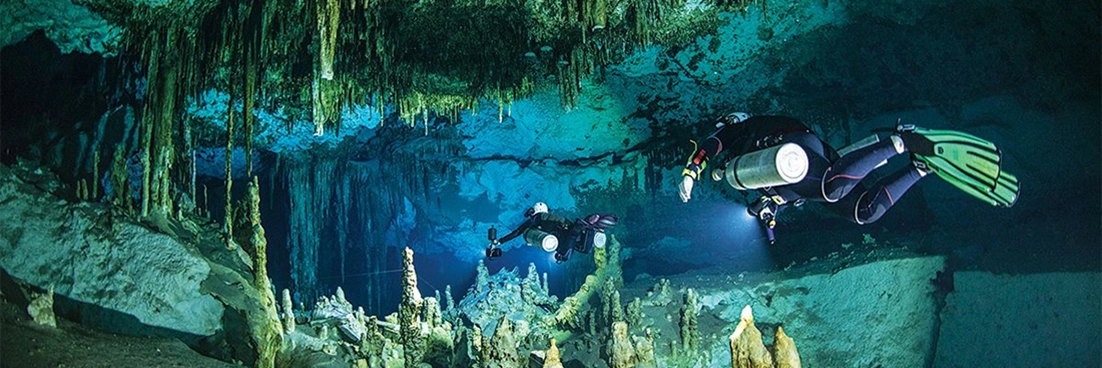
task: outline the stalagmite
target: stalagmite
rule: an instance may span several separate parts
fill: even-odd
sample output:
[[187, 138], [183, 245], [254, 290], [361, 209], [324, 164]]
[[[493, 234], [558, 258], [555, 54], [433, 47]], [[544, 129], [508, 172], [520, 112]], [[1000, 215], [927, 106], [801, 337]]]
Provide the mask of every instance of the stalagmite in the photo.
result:
[[564, 367], [562, 363], [560, 353], [558, 349], [556, 344], [556, 340], [552, 338], [550, 341], [550, 346], [547, 351], [546, 349], [544, 361], [542, 368], [562, 368]]
[[484, 352], [488, 348], [485, 346], [487, 343], [483, 336], [483, 331], [479, 325], [475, 324], [472, 329], [472, 337], [471, 341], [476, 354], [481, 362]]
[[683, 351], [691, 353], [696, 352], [699, 345], [699, 335], [697, 321], [697, 293], [691, 288], [686, 291], [685, 300], [680, 312], [680, 333], [682, 340], [682, 347]]
[[489, 276], [488, 274], [488, 270], [485, 265], [484, 261], [480, 259], [478, 264], [476, 268], [475, 291], [477, 293], [483, 292]]
[[247, 208], [253, 235], [250, 242], [254, 252], [253, 256], [254, 286], [258, 292], [265, 316], [255, 316], [251, 322], [254, 343], [257, 348], [257, 367], [274, 367], [276, 355], [282, 343], [282, 335], [279, 328], [280, 320], [276, 307], [276, 302], [272, 290], [271, 284], [267, 274], [266, 241], [264, 229], [261, 224], [260, 213], [260, 200], [258, 179], [254, 177], [248, 188]]
[[615, 322], [623, 321], [623, 311], [619, 293], [617, 286], [611, 279], [604, 283], [600, 296], [602, 304], [601, 320], [608, 326]]
[[742, 311], [740, 317], [740, 321], [735, 330], [729, 337], [731, 352], [731, 362], [732, 368], [773, 368], [773, 361], [762, 341], [761, 334], [754, 324], [753, 319], [752, 310], [748, 304]]
[[563, 299], [563, 302], [547, 323], [570, 329], [580, 328], [582, 323], [580, 309], [583, 304], [587, 303], [594, 294], [603, 291], [601, 286], [609, 282], [617, 286], [622, 285], [622, 270], [618, 261], [605, 264], [601, 261], [605, 255], [605, 250], [609, 250], [608, 254], [617, 254], [620, 246], [615, 236], [610, 236], [607, 247], [594, 249], [594, 258], [598, 263], [598, 268], [594, 274], [586, 276], [585, 280], [574, 294]]
[[642, 308], [643, 304], [640, 298], [636, 297], [632, 301], [628, 303], [626, 307], [625, 320], [629, 325], [633, 326], [637, 326], [641, 325], [644, 315]]
[[444, 299], [445, 301], [445, 311], [450, 311], [454, 309], [455, 303], [452, 295], [451, 288], [450, 284], [445, 287]]
[[296, 323], [294, 314], [292, 297], [289, 289], [283, 289], [282, 292], [283, 324], [285, 333], [288, 334], [294, 332]]
[[508, 318], [502, 317], [498, 324], [488, 345], [483, 343], [482, 368], [506, 368], [521, 367], [523, 362], [522, 357], [517, 348], [518, 341], [512, 324]]
[[625, 322], [620, 321], [612, 323], [612, 331], [607, 348], [608, 363], [610, 368], [624, 368], [633, 367], [635, 363], [635, 353], [634, 348], [629, 338], [627, 330], [627, 326]]
[[653, 333], [649, 327], [645, 331], [645, 337], [631, 336], [635, 343], [635, 356], [636, 368], [653, 368], [657, 367], [657, 359], [655, 355], [655, 346]]
[[383, 352], [387, 342], [379, 328], [377, 317], [370, 316], [365, 318], [365, 332], [361, 340], [360, 349], [361, 353], [366, 357], [370, 367], [383, 367]]
[[345, 293], [342, 287], [338, 286], [335, 292], [334, 298], [337, 303], [344, 304], [351, 304], [347, 301]]
[[438, 300], [434, 297], [428, 297], [423, 299], [424, 303], [424, 311], [423, 320], [427, 325], [429, 329], [443, 325], [443, 320]]
[[526, 277], [521, 281], [521, 288], [522, 294], [526, 298], [532, 299], [540, 295], [540, 290], [541, 290], [539, 274], [534, 263], [530, 263]]
[[782, 327], [778, 326], [774, 340], [774, 352], [777, 368], [801, 368], [801, 362], [794, 340], [785, 333]]
[[423, 301], [417, 286], [417, 278], [413, 262], [413, 250], [407, 247], [403, 254], [403, 287], [402, 300], [398, 312], [400, 324], [400, 341], [403, 347], [405, 365], [412, 368], [421, 362], [424, 344], [421, 334], [421, 309]]

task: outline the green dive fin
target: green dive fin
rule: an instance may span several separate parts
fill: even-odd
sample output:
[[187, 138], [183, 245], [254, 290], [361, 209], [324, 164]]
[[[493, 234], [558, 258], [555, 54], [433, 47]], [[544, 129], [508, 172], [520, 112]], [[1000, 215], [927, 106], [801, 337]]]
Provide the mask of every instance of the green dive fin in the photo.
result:
[[932, 144], [932, 155], [914, 154], [915, 160], [924, 164], [940, 177], [963, 191], [992, 205], [1009, 207], [1016, 203], [1019, 193], [1019, 182], [1015, 176], [1001, 170], [1001, 152], [993, 143], [965, 133], [955, 131], [915, 128], [913, 132], [925, 138]]

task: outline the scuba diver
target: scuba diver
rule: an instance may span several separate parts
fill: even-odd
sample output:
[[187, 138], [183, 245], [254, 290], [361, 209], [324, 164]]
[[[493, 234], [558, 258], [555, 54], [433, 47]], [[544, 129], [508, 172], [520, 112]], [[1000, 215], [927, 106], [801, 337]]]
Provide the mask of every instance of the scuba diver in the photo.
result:
[[[807, 126], [793, 118], [777, 116], [752, 116], [739, 112], [720, 117], [715, 124], [717, 129], [701, 146], [695, 147], [685, 166], [678, 188], [680, 198], [686, 203], [690, 198], [693, 187], [710, 160], [725, 159], [710, 174], [714, 181], [724, 180], [739, 191], [759, 190], [763, 195], [748, 208], [749, 214], [759, 219], [765, 228], [771, 244], [775, 242], [773, 230], [778, 212], [790, 205], [798, 206], [807, 201], [823, 202], [859, 225], [877, 221], [916, 183], [929, 173], [933, 173], [969, 194], [996, 206], [1011, 207], [1018, 199], [1019, 185], [1016, 177], [1001, 170], [1001, 152], [993, 143], [962, 132], [921, 128], [910, 125], [900, 125], [883, 141], [876, 134], [838, 151], [823, 141]], [[871, 172], [886, 163], [888, 158], [910, 152], [911, 163], [866, 188], [861, 181]]]
[[496, 229], [491, 227], [488, 232], [490, 243], [485, 252], [487, 257], [491, 259], [502, 256], [502, 251], [498, 246], [522, 235], [529, 245], [540, 247], [545, 251], [555, 253], [554, 258], [558, 264], [569, 259], [574, 251], [588, 254], [595, 248], [603, 248], [606, 242], [605, 229], [614, 226], [617, 222], [617, 216], [609, 214], [592, 214], [583, 219], [576, 219], [573, 223], [561, 216], [549, 213], [547, 205], [542, 202], [538, 202], [524, 212], [524, 216], [527, 220], [511, 232], [500, 238], [496, 239]]

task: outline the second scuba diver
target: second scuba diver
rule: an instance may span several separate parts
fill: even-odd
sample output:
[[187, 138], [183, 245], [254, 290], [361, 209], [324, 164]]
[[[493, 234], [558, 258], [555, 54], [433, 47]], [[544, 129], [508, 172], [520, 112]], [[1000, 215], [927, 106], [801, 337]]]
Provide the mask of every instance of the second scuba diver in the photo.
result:
[[530, 245], [538, 247], [548, 252], [554, 252], [554, 258], [558, 264], [569, 259], [574, 251], [588, 254], [595, 248], [603, 248], [607, 239], [604, 230], [617, 224], [617, 216], [609, 214], [592, 214], [583, 219], [576, 219], [573, 223], [561, 216], [549, 213], [547, 205], [542, 202], [537, 202], [524, 213], [525, 222], [509, 233], [498, 239], [494, 228], [490, 229], [488, 236], [490, 243], [486, 250], [486, 256], [491, 259], [501, 256], [502, 252], [498, 246], [523, 235], [525, 241]]
[[[992, 205], [1010, 207], [1016, 202], [1019, 192], [1017, 177], [1001, 170], [1001, 151], [990, 142], [962, 132], [919, 128], [912, 125], [901, 125], [885, 140], [873, 135], [839, 152], [816, 136], [808, 126], [793, 118], [777, 116], [751, 116], [745, 113], [735, 113], [721, 117], [716, 124], [717, 130], [695, 149], [685, 166], [678, 188], [681, 199], [686, 202], [690, 199], [693, 187], [710, 160], [724, 160], [710, 173], [714, 181], [724, 181], [740, 191], [758, 190], [763, 195], [748, 208], [748, 212], [759, 219], [766, 228], [770, 243], [774, 242], [773, 230], [777, 213], [788, 205], [799, 205], [806, 201], [824, 202], [857, 224], [867, 224], [878, 220], [898, 201], [909, 188], [929, 173], [933, 173], [962, 190]], [[911, 156], [911, 163], [865, 188], [861, 180], [890, 158], [908, 152]]]

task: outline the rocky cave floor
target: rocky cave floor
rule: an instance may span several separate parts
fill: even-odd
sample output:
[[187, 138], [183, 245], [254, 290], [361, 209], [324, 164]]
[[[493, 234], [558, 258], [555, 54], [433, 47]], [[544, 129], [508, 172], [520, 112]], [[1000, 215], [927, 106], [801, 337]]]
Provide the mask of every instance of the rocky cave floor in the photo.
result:
[[31, 319], [26, 310], [9, 301], [6, 295], [0, 301], [0, 367], [23, 367], [27, 368], [48, 367], [52, 368], [67, 367], [183, 367], [196, 368], [233, 367], [234, 365], [201, 355], [178, 340], [170, 338], [124, 336], [100, 332], [61, 318], [57, 319], [58, 328], [39, 325]]
[[[935, 227], [919, 232], [897, 232], [885, 227], [819, 224], [785, 232], [785, 242], [766, 248], [776, 269], [766, 272], [741, 271], [738, 264], [754, 244], [734, 244], [728, 253], [689, 252], [688, 257], [710, 257], [710, 263], [663, 275], [634, 274], [619, 291], [624, 305], [641, 298], [641, 316], [628, 332], [637, 337], [652, 329], [655, 336], [654, 350], [661, 364], [672, 355], [679, 340], [678, 315], [690, 287], [698, 295], [700, 348], [707, 366], [726, 366], [727, 335], [733, 330], [743, 306], [751, 306], [766, 338], [781, 325], [795, 339], [807, 366], [867, 365], [906, 366], [923, 361], [940, 366], [960, 366], [975, 329], [1001, 331], [994, 336], [1011, 336], [1010, 345], [1031, 343], [1031, 336], [1054, 335], [1049, 341], [1060, 342], [1061, 326], [1086, 323], [1086, 338], [1076, 340], [1077, 354], [1055, 349], [1064, 344], [1053, 343], [1040, 347], [1054, 356], [1067, 355], [1067, 362], [1094, 363], [1090, 335], [1097, 336], [1098, 291], [1098, 257], [1072, 257], [1076, 251], [1084, 252], [1090, 234], [1068, 230], [1056, 220], [1018, 225], [1028, 231], [1015, 231], [1016, 237], [1000, 236], [998, 228], [957, 230]], [[29, 317], [25, 302], [7, 288], [0, 303], [0, 366], [5, 367], [209, 367], [233, 365], [201, 355], [177, 339], [122, 336], [95, 331], [57, 315], [57, 329], [38, 325]], [[599, 333], [580, 332], [560, 342], [565, 367], [602, 367], [607, 357], [602, 353], [605, 343]], [[992, 337], [975, 344], [992, 350], [1008, 344], [1005, 338]], [[1009, 354], [1006, 362], [1020, 358]], [[872, 340], [877, 346], [863, 346]]]

